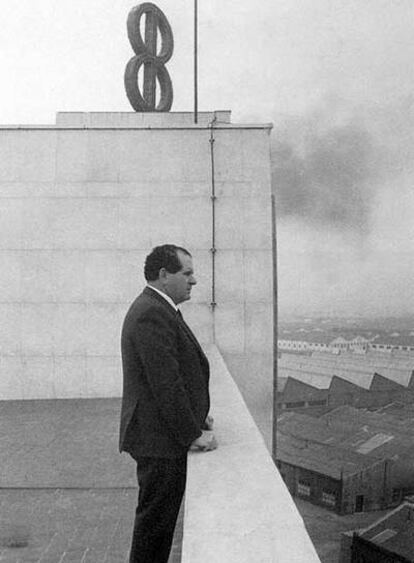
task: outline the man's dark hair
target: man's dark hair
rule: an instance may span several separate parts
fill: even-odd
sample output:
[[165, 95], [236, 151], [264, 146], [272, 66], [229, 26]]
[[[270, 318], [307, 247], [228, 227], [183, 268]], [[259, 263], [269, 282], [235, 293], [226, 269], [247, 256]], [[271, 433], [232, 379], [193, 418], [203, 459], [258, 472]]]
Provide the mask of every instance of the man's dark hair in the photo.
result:
[[182, 265], [178, 256], [178, 250], [191, 257], [191, 254], [184, 248], [171, 244], [167, 244], [155, 247], [152, 251], [146, 258], [144, 269], [144, 276], [147, 281], [154, 281], [158, 279], [160, 269], [164, 268], [171, 273], [175, 273], [182, 269]]

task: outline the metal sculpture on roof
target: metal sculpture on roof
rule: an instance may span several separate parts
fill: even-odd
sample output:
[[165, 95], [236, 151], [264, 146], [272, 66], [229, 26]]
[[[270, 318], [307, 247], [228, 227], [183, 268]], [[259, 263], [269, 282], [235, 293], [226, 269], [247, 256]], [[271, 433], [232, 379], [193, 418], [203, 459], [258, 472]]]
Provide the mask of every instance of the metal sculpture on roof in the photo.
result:
[[[133, 8], [128, 15], [127, 24], [128, 37], [135, 54], [128, 63], [125, 70], [124, 80], [127, 96], [134, 110], [138, 112], [149, 112], [153, 111], [166, 112], [171, 109], [173, 98], [173, 92], [172, 83], [166, 65], [173, 53], [174, 42], [171, 27], [164, 13], [153, 3], [145, 2]], [[143, 65], [143, 93], [141, 93], [139, 82], [139, 71]], [[141, 19], [145, 14], [145, 39], [143, 39], [141, 31]], [[157, 52], [158, 29], [161, 40], [161, 49]], [[157, 82], [160, 88], [158, 105], [156, 104], [157, 96]]]

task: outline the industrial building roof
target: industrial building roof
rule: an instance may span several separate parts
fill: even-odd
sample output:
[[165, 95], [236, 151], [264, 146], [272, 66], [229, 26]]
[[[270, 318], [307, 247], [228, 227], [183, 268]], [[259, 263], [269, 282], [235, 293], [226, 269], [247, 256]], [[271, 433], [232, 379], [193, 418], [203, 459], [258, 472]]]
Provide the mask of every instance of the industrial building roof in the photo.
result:
[[279, 373], [278, 372], [277, 385], [277, 391], [279, 392], [283, 392], [284, 388], [285, 389], [287, 381], [287, 377], [285, 377]]
[[390, 432], [400, 436], [406, 435], [412, 439], [414, 446], [414, 419], [410, 410], [406, 411], [407, 416], [403, 416], [402, 412], [400, 417], [394, 416], [381, 410], [377, 411], [369, 411], [365, 409], [358, 409], [347, 405], [343, 405], [323, 415], [319, 420], [326, 421], [332, 428], [346, 428], [350, 429], [363, 427], [367, 428], [371, 427], [376, 430]]
[[278, 340], [294, 341], [312, 343], [317, 343], [329, 345], [334, 338], [331, 334], [321, 330], [279, 330]]
[[299, 381], [306, 384], [310, 385], [318, 389], [329, 389], [331, 382], [332, 378], [328, 376], [316, 373], [308, 372], [287, 368], [282, 367], [278, 369], [278, 376], [285, 380], [289, 377]]
[[382, 413], [391, 415], [396, 418], [407, 422], [414, 425], [414, 404], [408, 403], [404, 403], [397, 401], [391, 403], [376, 410], [377, 413]]
[[291, 328], [284, 327], [279, 329], [279, 339], [288, 341], [305, 342], [311, 344], [316, 344], [320, 343], [328, 345], [335, 343], [364, 343], [369, 342], [373, 344], [385, 346], [414, 347], [414, 331], [407, 330], [391, 331], [386, 331], [380, 330], [376, 332], [372, 331], [347, 329], [343, 327], [340, 329], [307, 327], [307, 328], [295, 326]]
[[289, 435], [278, 432], [277, 439], [277, 458], [286, 463], [316, 472], [333, 478], [338, 480], [345, 477], [358, 473], [362, 470], [371, 467], [381, 461], [345, 449], [338, 446], [301, 440]]
[[[283, 353], [279, 359], [278, 368], [283, 373], [283, 377], [291, 376], [297, 378], [298, 371], [308, 375], [302, 376], [300, 380], [310, 384], [311, 375], [327, 376], [331, 378], [335, 375], [366, 389], [370, 388], [373, 378], [376, 373], [393, 382], [406, 387], [410, 386], [414, 367], [414, 359], [409, 362], [405, 359], [401, 360], [389, 357], [381, 358], [374, 356], [351, 353], [335, 355], [318, 351], [310, 356], [300, 356], [293, 354]], [[292, 370], [296, 373], [289, 374], [287, 370]]]
[[332, 435], [332, 431], [326, 421], [303, 414], [289, 411], [279, 415], [277, 422], [277, 430], [287, 435], [287, 434], [308, 440], [323, 443], [331, 441]]
[[410, 561], [414, 561], [414, 544], [413, 540], [414, 534], [414, 505], [410, 502], [405, 502], [388, 514], [365, 529], [357, 531], [359, 535], [373, 543], [382, 547], [393, 553], [406, 558]]
[[414, 347], [414, 334], [409, 333], [405, 332], [398, 332], [398, 333], [376, 336], [373, 340], [373, 344], [381, 345], [404, 346]]
[[[396, 554], [404, 557], [413, 562], [414, 554], [414, 544], [413, 540], [414, 534], [414, 521], [409, 519], [402, 528], [398, 530], [393, 530], [394, 534], [384, 540], [380, 544], [388, 550]], [[375, 544], [380, 542], [372, 540]]]
[[[401, 420], [388, 414], [372, 412], [347, 406], [342, 406], [317, 418], [294, 412], [284, 412], [278, 419], [278, 458], [289, 463], [310, 469], [337, 478], [339, 470], [344, 475], [354, 473], [381, 460], [414, 457], [414, 420]], [[336, 463], [334, 457], [338, 455]]]

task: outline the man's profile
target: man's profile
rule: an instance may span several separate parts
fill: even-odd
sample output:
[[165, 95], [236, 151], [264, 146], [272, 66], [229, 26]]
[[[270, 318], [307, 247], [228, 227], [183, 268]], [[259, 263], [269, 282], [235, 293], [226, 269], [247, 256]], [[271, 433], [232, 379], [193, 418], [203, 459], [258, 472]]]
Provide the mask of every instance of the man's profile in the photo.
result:
[[211, 419], [208, 415], [210, 406], [208, 385], [209, 377], [208, 361], [195, 337], [183, 319], [176, 305], [190, 299], [192, 287], [196, 284], [191, 254], [184, 248], [169, 244], [155, 247], [145, 260], [144, 274], [148, 285], [132, 304], [124, 320], [121, 341], [123, 372], [123, 393], [120, 432], [120, 451], [127, 451], [136, 460], [139, 491], [129, 563], [167, 563], [171, 547], [176, 522], [186, 483], [187, 453], [190, 448], [207, 451], [216, 448], [216, 443], [211, 431]]

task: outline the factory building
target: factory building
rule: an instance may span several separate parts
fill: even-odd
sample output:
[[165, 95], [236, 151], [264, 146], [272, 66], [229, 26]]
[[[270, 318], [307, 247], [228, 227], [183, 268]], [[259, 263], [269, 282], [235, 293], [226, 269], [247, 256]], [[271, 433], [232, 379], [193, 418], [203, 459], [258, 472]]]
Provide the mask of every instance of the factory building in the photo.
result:
[[414, 379], [413, 374], [414, 358], [395, 358], [373, 353], [362, 355], [350, 353], [335, 355], [324, 353], [314, 353], [309, 356], [300, 356], [292, 354], [282, 354], [278, 362], [278, 393], [277, 402], [279, 410], [293, 410], [297, 412], [306, 412], [317, 416], [341, 405], [350, 405], [360, 408], [377, 408], [393, 401], [414, 402]]
[[409, 409], [399, 418], [385, 412], [372, 412], [343, 405], [317, 418], [293, 412], [285, 412], [278, 418], [277, 449], [277, 465], [291, 493], [305, 499], [342, 514], [383, 509], [397, 505], [405, 495], [414, 490], [414, 419]]
[[342, 534], [339, 563], [408, 563], [414, 561], [414, 504], [408, 501], [364, 529]]
[[314, 351], [319, 351], [337, 354], [343, 352], [350, 351], [363, 354], [371, 351], [385, 353], [394, 353], [403, 352], [407, 353], [414, 352], [414, 334], [411, 332], [397, 332], [389, 334], [370, 334], [365, 336], [355, 333], [346, 333], [346, 336], [340, 335], [336, 335], [331, 331], [298, 329], [296, 331], [283, 329], [279, 331], [278, 346], [279, 351], [284, 351], [300, 353], [308, 353]]

